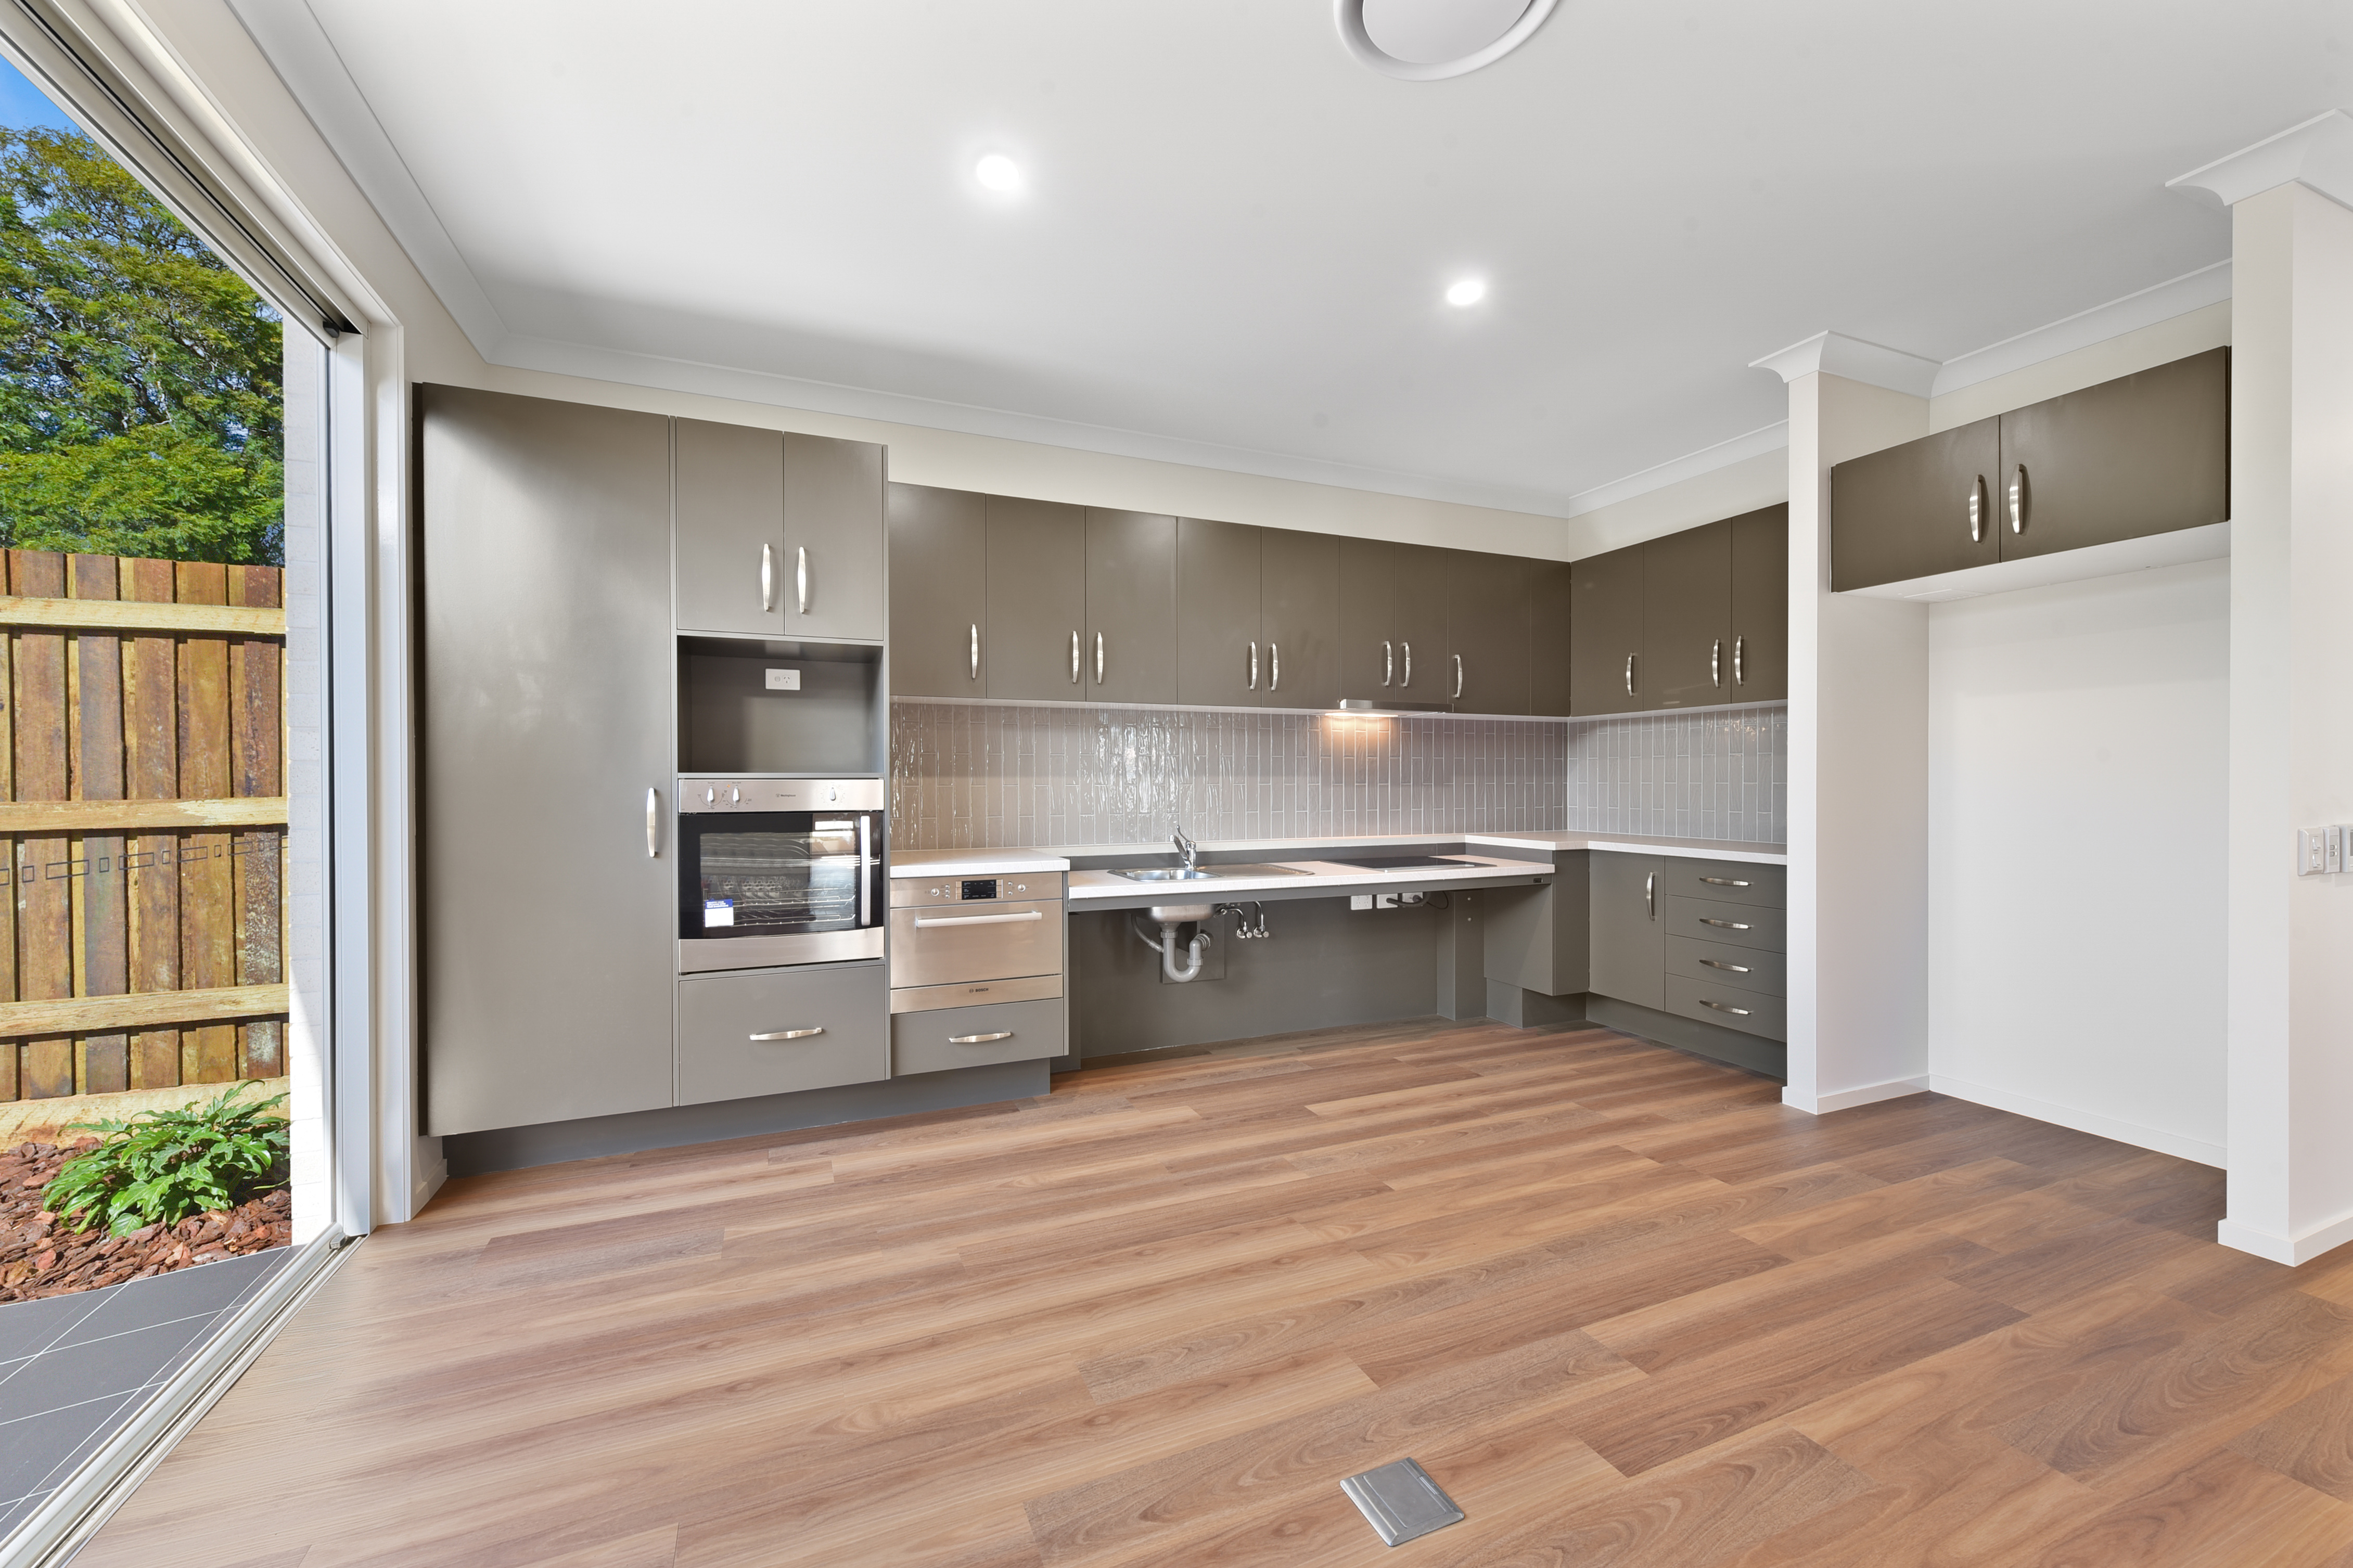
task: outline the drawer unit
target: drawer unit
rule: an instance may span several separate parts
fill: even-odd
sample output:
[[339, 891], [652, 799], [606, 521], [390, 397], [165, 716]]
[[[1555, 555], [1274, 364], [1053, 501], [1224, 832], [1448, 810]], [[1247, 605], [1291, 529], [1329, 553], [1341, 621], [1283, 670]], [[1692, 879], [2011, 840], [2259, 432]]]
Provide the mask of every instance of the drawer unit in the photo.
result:
[[1064, 908], [1059, 900], [1031, 902], [932, 905], [893, 908], [890, 915], [890, 937], [893, 983], [903, 988], [1061, 973], [1063, 966]]
[[1667, 940], [1667, 973], [1713, 984], [1728, 985], [1777, 996], [1786, 996], [1786, 957], [1779, 952], [1672, 935]]
[[681, 977], [677, 983], [677, 1102], [692, 1104], [881, 1080], [890, 1077], [890, 1020], [884, 968], [880, 963]]
[[1666, 978], [1666, 1012], [1771, 1039], [1786, 1042], [1786, 1003], [1782, 997], [1670, 973]]
[[1059, 998], [899, 1013], [891, 1020], [892, 1074], [900, 1077], [986, 1064], [1060, 1057], [1066, 1052], [1064, 1003]]
[[1666, 934], [1736, 946], [1766, 949], [1778, 952], [1785, 951], [1786, 913], [1779, 909], [1677, 896], [1662, 900]]
[[1779, 866], [1663, 858], [1661, 892], [1667, 897], [1688, 897], [1781, 909], [1786, 908], [1786, 868]]

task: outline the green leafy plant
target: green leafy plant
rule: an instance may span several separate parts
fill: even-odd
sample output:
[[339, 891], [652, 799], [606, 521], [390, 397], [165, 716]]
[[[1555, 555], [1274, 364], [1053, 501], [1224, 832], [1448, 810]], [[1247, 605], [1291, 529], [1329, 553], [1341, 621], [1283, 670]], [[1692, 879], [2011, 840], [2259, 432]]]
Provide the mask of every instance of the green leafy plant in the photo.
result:
[[283, 1093], [260, 1102], [240, 1100], [258, 1082], [247, 1079], [208, 1102], [166, 1110], [143, 1110], [125, 1119], [74, 1123], [68, 1130], [99, 1132], [102, 1142], [68, 1160], [44, 1192], [45, 1207], [84, 1230], [100, 1226], [124, 1236], [154, 1223], [174, 1224], [197, 1212], [230, 1209], [280, 1166], [289, 1155], [290, 1131], [282, 1117], [269, 1114], [288, 1098]]

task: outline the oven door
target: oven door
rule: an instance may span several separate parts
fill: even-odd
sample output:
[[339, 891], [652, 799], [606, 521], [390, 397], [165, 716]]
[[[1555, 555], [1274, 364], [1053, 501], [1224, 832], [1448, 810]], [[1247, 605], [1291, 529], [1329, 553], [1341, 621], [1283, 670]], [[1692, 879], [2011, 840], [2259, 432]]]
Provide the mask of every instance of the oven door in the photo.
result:
[[882, 955], [887, 900], [884, 885], [884, 813], [878, 811], [687, 813], [680, 818], [680, 968], [681, 973], [879, 958]]

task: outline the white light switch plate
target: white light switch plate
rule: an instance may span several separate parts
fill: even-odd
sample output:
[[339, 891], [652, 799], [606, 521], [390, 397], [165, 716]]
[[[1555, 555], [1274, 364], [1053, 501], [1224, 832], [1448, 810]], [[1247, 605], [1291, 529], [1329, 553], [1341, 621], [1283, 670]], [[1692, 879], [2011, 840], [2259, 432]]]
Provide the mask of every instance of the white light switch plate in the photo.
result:
[[769, 668], [765, 671], [765, 689], [795, 691], [801, 689], [801, 671], [797, 669]]
[[2297, 829], [2297, 847], [2296, 874], [2300, 877], [2324, 874], [2326, 868], [2326, 830], [2318, 827]]

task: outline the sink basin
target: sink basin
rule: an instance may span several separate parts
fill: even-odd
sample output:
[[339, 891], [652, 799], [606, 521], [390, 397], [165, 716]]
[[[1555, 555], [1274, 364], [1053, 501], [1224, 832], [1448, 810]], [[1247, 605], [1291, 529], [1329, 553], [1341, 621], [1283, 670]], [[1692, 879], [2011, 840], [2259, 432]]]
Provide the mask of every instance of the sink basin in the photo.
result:
[[1113, 874], [1134, 880], [1151, 882], [1210, 879], [1217, 874], [1208, 868], [1187, 869], [1181, 868], [1115, 868]]

